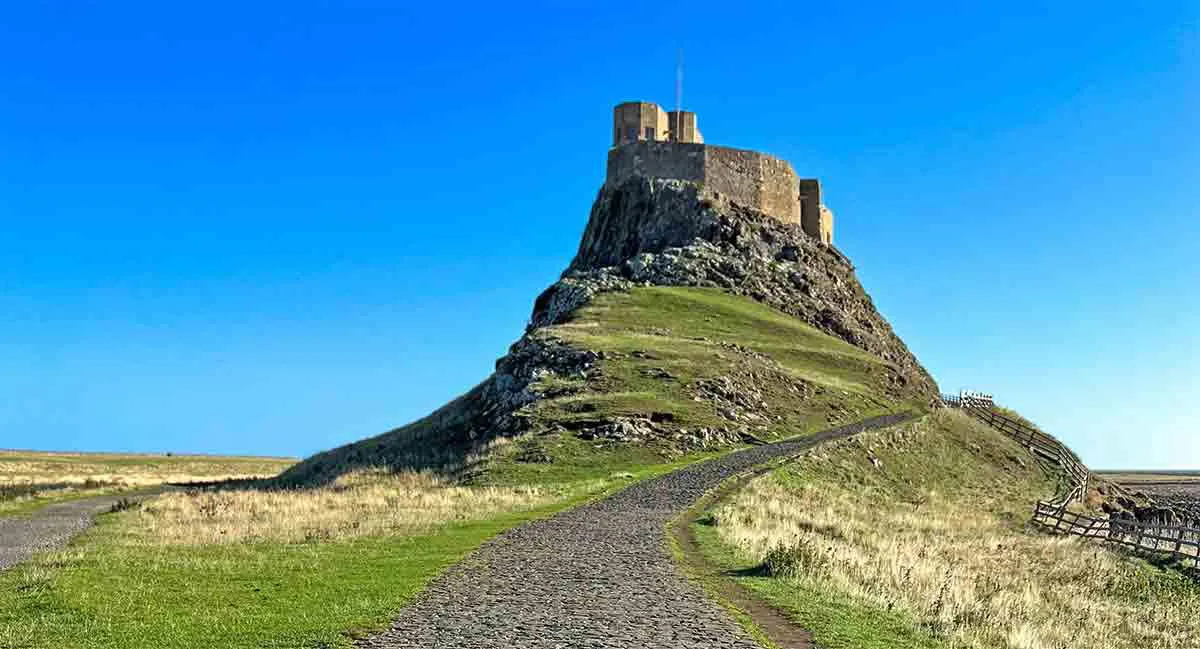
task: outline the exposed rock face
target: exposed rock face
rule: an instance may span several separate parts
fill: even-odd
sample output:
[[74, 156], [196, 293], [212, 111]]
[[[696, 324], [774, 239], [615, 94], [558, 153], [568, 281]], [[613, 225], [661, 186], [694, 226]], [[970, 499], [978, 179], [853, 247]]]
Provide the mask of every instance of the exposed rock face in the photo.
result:
[[641, 284], [717, 287], [764, 302], [894, 364], [913, 390], [933, 396], [937, 394], [936, 384], [878, 311], [855, 277], [853, 267], [843, 256], [803, 233], [799, 225], [784, 223], [763, 213], [731, 202], [701, 198], [696, 184], [673, 180], [651, 180], [635, 177], [616, 187], [604, 186], [595, 202], [578, 253], [561, 280], [537, 298], [529, 329], [561, 322], [598, 292], [621, 290]]

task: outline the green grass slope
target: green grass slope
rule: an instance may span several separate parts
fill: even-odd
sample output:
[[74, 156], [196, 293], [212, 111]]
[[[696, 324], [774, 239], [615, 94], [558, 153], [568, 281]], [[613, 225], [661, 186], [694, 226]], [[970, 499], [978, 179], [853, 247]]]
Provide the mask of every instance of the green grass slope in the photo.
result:
[[[285, 481], [299, 484], [370, 463], [402, 468], [449, 468], [468, 481], [499, 484], [559, 482], [606, 475], [631, 468], [673, 461], [692, 454], [728, 450], [752, 437], [767, 440], [809, 433], [838, 424], [896, 410], [923, 408], [928, 397], [905, 383], [897, 369], [866, 352], [761, 303], [713, 289], [645, 286], [631, 291], [599, 294], [566, 323], [534, 330], [528, 337], [572, 350], [593, 352], [598, 358], [594, 371], [574, 373], [543, 372], [528, 388], [536, 397], [513, 414], [526, 423], [521, 435], [497, 437], [485, 430], [494, 419], [481, 412], [489, 381], [423, 419], [396, 430], [315, 456], [284, 474]], [[597, 434], [606, 423], [629, 423], [631, 435]]]
[[1047, 475], [1027, 451], [1008, 438], [960, 413], [942, 410], [911, 423], [829, 444], [754, 480], [710, 510], [691, 526], [707, 556], [747, 587], [809, 628], [822, 648], [1008, 647], [1026, 649], [1084, 647], [1197, 647], [1200, 623], [1191, 612], [1200, 600], [1200, 589], [1182, 576], [1087, 541], [1044, 534], [1027, 525], [1034, 502], [1055, 492], [1056, 476]]

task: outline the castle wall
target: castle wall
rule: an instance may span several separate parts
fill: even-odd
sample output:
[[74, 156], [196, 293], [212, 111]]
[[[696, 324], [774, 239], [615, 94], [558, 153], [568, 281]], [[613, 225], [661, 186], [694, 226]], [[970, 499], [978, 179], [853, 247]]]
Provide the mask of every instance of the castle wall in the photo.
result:
[[760, 209], [788, 223], [800, 223], [801, 217], [797, 176], [789, 163], [781, 159], [765, 155], [760, 155]]
[[663, 142], [633, 142], [610, 149], [606, 182], [615, 186], [632, 176], [678, 179], [702, 184], [704, 194], [721, 198], [763, 211], [785, 222], [801, 224], [801, 208], [797, 177], [789, 163], [775, 157], [752, 151], [700, 144]]
[[757, 152], [717, 146], [706, 146], [705, 189], [722, 195], [735, 202], [756, 208], [785, 222], [800, 223], [801, 217], [796, 175], [789, 163], [778, 158]]
[[606, 182], [611, 185], [616, 185], [634, 175], [652, 178], [671, 178], [694, 182], [705, 182], [705, 145], [662, 142], [636, 142], [614, 148], [609, 151]]
[[761, 169], [760, 154], [750, 151], [717, 147], [706, 147], [707, 153], [705, 163], [704, 191], [716, 193], [734, 202], [757, 208], [761, 205]]

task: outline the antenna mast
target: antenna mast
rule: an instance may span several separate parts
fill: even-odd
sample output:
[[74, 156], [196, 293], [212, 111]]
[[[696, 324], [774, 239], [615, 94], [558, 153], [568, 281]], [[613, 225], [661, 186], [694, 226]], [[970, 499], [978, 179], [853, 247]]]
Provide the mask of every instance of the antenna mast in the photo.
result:
[[682, 96], [683, 74], [683, 49], [679, 48], [677, 54], [676, 86], [675, 91], [676, 109], [674, 119], [674, 124], [672, 130], [673, 140], [678, 141], [682, 127]]

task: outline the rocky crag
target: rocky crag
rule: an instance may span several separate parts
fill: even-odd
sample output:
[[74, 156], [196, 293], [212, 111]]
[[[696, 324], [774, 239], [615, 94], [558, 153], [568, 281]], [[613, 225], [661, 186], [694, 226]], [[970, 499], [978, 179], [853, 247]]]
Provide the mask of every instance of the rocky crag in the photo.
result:
[[[412, 425], [314, 456], [281, 476], [284, 483], [325, 481], [355, 467], [381, 464], [421, 468], [459, 467], [494, 439], [521, 435], [540, 424], [529, 416], [531, 403], [568, 393], [599, 378], [605, 354], [568, 344], [546, 330], [565, 321], [599, 294], [645, 286], [714, 287], [770, 305], [883, 360], [890, 366], [888, 393], [911, 400], [931, 400], [937, 396], [937, 385], [876, 309], [855, 276], [853, 267], [843, 255], [803, 233], [799, 224], [788, 224], [756, 210], [716, 197], [701, 197], [700, 187], [691, 182], [633, 177], [617, 186], [604, 186], [594, 204], [576, 256], [561, 278], [537, 298], [526, 332], [496, 364], [495, 374], [466, 394]], [[600, 422], [578, 434], [631, 441], [655, 435], [702, 447], [741, 442], [754, 432], [744, 425], [681, 432], [649, 417]], [[697, 399], [718, 399], [724, 412], [738, 411], [740, 404], [762, 403], [752, 396], [763, 386], [741, 385], [738, 371], [716, 381], [696, 385]], [[731, 415], [731, 423], [746, 422], [755, 414]], [[560, 377], [559, 387], [547, 389], [547, 377]]]
[[804, 234], [798, 224], [787, 224], [760, 212], [732, 203], [700, 198], [695, 184], [673, 180], [653, 180], [635, 177], [615, 188], [604, 187], [596, 200], [578, 252], [564, 276], [537, 299], [529, 329], [559, 323], [597, 292], [647, 285], [715, 287], [754, 298], [894, 364], [913, 390], [936, 395], [936, 384], [878, 311], [854, 275], [854, 268], [846, 257]]

